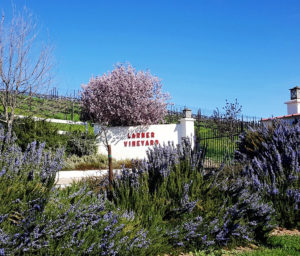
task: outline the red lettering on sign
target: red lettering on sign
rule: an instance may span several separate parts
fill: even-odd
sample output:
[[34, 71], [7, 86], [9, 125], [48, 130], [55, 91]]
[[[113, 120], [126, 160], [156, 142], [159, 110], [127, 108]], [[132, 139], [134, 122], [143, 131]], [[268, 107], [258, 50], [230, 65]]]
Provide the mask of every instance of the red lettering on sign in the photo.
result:
[[[159, 144], [159, 140], [154, 140], [140, 140], [134, 141], [128, 140], [129, 141], [124, 141], [124, 147], [149, 146], [157, 145]], [[155, 138], [155, 132], [138, 132], [136, 133], [128, 133], [127, 135], [128, 139], [153, 138]]]

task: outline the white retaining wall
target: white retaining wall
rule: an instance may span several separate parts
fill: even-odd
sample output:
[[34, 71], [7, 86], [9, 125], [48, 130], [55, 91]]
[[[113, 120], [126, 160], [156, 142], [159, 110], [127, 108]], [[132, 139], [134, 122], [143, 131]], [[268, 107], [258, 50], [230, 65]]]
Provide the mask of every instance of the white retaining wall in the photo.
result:
[[192, 144], [194, 143], [194, 118], [182, 118], [179, 124], [171, 124], [153, 125], [145, 126], [115, 127], [103, 128], [99, 125], [94, 125], [94, 130], [95, 134], [100, 134], [98, 137], [98, 153], [107, 154], [107, 147], [105, 141], [105, 132], [108, 143], [111, 145], [112, 153], [112, 157], [118, 160], [131, 159], [142, 159], [146, 157], [146, 152], [148, 148], [153, 148], [155, 144], [167, 144], [172, 141], [175, 145], [180, 143], [183, 137], [191, 138]]
[[[66, 124], [83, 125], [85, 125], [85, 122], [78, 121], [76, 122], [77, 121], [65, 120], [60, 119], [46, 118], [47, 119], [33, 116], [32, 119], [34, 119], [36, 121], [41, 121], [45, 120], [47, 122], [57, 123]], [[18, 115], [14, 115], [18, 118], [25, 118], [28, 116]]]

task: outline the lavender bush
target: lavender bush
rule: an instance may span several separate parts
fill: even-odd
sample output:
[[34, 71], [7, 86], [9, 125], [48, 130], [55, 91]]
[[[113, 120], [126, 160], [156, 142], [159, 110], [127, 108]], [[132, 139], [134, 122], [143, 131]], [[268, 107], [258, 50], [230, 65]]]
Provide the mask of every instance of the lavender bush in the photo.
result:
[[148, 255], [150, 242], [148, 238], [148, 231], [144, 229], [140, 226], [133, 212], [120, 211], [116, 211], [108, 202], [103, 195], [96, 196], [84, 186], [78, 186], [74, 183], [73, 186], [64, 190], [55, 190], [44, 210], [34, 219], [26, 220], [32, 228], [26, 232], [18, 232], [2, 234], [1, 238], [3, 243], [0, 244], [7, 255], [26, 254], [30, 255], [34, 254], [47, 255], [86, 255], [90, 254], [103, 255]]
[[198, 248], [206, 249], [209, 247], [235, 246], [259, 240], [261, 241], [265, 239], [267, 234], [275, 227], [273, 217], [272, 219], [273, 208], [268, 204], [264, 202], [258, 193], [254, 193], [249, 190], [249, 182], [244, 178], [235, 178], [229, 176], [225, 169], [220, 169], [211, 176], [212, 179], [209, 187], [200, 194], [198, 194], [198, 201], [194, 210], [191, 212], [192, 214], [178, 224], [171, 233], [171, 240], [174, 244], [191, 249]]
[[221, 169], [214, 172], [206, 172], [202, 165], [205, 155], [205, 148], [192, 149], [188, 139], [180, 146], [169, 145], [162, 147], [156, 147], [148, 152], [148, 159], [140, 164], [132, 171], [124, 170], [124, 175], [115, 182], [113, 188], [113, 200], [117, 207], [134, 211], [141, 217], [143, 223], [149, 230], [153, 230], [153, 226], [160, 227], [159, 235], [170, 245], [179, 250], [189, 250], [197, 248], [219, 247], [225, 245], [246, 243], [258, 239], [263, 239], [268, 232], [274, 227], [272, 220], [272, 207], [262, 201], [261, 197], [249, 190], [249, 183], [246, 178], [240, 179], [226, 176], [225, 169]]
[[284, 122], [274, 123], [272, 127], [263, 126], [255, 129], [251, 129], [247, 132], [241, 135], [239, 145], [239, 149], [236, 153], [237, 160], [245, 165], [243, 170], [243, 174], [251, 183], [252, 191], [259, 191], [265, 201], [272, 202], [277, 218], [278, 224], [283, 227], [290, 228], [300, 228], [300, 137], [300, 124], [290, 125]]
[[[61, 162], [63, 154], [63, 150], [57, 150], [56, 154], [44, 150], [44, 143], [37, 145], [37, 142], [30, 143], [24, 153], [15, 143], [16, 138], [9, 134], [5, 134], [3, 128], [0, 131], [0, 184], [1, 188], [0, 193], [0, 231], [1, 235], [0, 244], [0, 248], [9, 245], [11, 242], [15, 248], [22, 247], [29, 238], [25, 235], [30, 233], [34, 227], [34, 223], [46, 205], [51, 193], [55, 179], [55, 174], [61, 167]], [[8, 234], [14, 234], [12, 242], [12, 236]]]
[[47, 199], [55, 181], [56, 172], [61, 168], [63, 153], [62, 149], [58, 150], [54, 153], [44, 150], [45, 143], [38, 144], [34, 142], [28, 145], [28, 146], [24, 153], [15, 143], [16, 138], [8, 134], [4, 134], [4, 132], [1, 128], [0, 133], [0, 177], [1, 189], [0, 193], [1, 197], [1, 211], [2, 215], [6, 210], [14, 211], [20, 214], [24, 214], [22, 208], [27, 209], [28, 204], [32, 204], [37, 209], [42, 209]]
[[90, 254], [99, 255], [148, 255], [152, 249], [149, 245], [148, 231], [143, 228], [133, 213], [116, 209], [108, 202], [104, 195], [96, 195], [90, 191], [82, 184], [74, 184], [69, 188], [62, 190], [54, 187], [56, 173], [61, 167], [61, 162], [64, 150], [58, 150], [55, 154], [44, 150], [44, 144], [31, 143], [24, 152], [14, 143], [16, 139], [0, 129], [0, 165], [1, 169], [0, 180], [0, 255], [86, 255]]

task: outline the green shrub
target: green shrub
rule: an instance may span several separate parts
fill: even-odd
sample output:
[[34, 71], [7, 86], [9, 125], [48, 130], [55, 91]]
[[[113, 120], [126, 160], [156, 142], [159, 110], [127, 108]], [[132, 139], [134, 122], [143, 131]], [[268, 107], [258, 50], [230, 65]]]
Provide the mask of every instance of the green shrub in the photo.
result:
[[55, 181], [55, 174], [61, 167], [61, 160], [63, 155], [63, 151], [59, 150], [54, 154], [49, 151], [45, 151], [43, 142], [39, 146], [34, 142], [29, 144], [24, 153], [21, 150], [15, 143], [15, 138], [10, 136], [10, 134], [5, 135], [3, 130], [0, 130], [0, 188], [1, 186], [0, 195], [0, 248], [15, 248], [22, 247], [28, 238], [27, 234], [32, 232], [35, 225], [35, 221], [40, 216], [47, 204]]
[[267, 133], [263, 133], [262, 130], [258, 129], [251, 129], [251, 128], [242, 134], [239, 139], [238, 144], [238, 148], [235, 154], [235, 157], [238, 161], [243, 162], [258, 156], [264, 151], [263, 143], [267, 144], [270, 140], [271, 138], [270, 134], [272, 134], [272, 129], [269, 127], [265, 127]]
[[24, 152], [14, 143], [15, 139], [0, 130], [0, 212], [0, 255], [148, 255], [152, 253], [157, 254], [158, 250], [156, 245], [150, 246], [150, 241], [148, 237], [148, 231], [141, 226], [139, 219], [131, 212], [121, 211], [106, 200], [105, 195], [97, 195], [87, 189], [85, 184], [75, 184], [63, 190], [58, 189], [54, 187], [56, 172], [60, 169], [63, 152], [59, 150], [54, 156], [50, 151], [44, 151], [44, 142], [38, 145], [34, 142], [29, 145]]
[[84, 183], [78, 184], [74, 183], [70, 186], [63, 190], [58, 190], [50, 199], [44, 212], [45, 217], [40, 219], [36, 229], [41, 233], [46, 233], [47, 247], [34, 248], [32, 245], [33, 252], [37, 252], [43, 255], [148, 255], [151, 251], [147, 231], [142, 228], [137, 217], [132, 213], [115, 209], [105, 198], [103, 195], [96, 195], [87, 189]]
[[240, 163], [245, 165], [243, 171], [243, 175], [248, 179], [251, 184], [251, 190], [259, 192], [266, 202], [272, 203], [276, 213], [278, 225], [288, 228], [300, 228], [300, 147], [300, 123], [294, 125], [290, 125], [285, 122], [275, 122], [271, 128], [263, 126], [258, 128], [247, 131], [240, 136], [239, 149], [236, 153], [236, 158]]
[[175, 251], [192, 250], [201, 248], [206, 249], [212, 246], [217, 247], [242, 244], [255, 239], [263, 239], [272, 230], [272, 208], [263, 203], [258, 193], [249, 193], [247, 179], [236, 179], [234, 174], [230, 178], [224, 173], [229, 171], [224, 169], [214, 172], [208, 172], [203, 169], [203, 164], [205, 149], [192, 149], [189, 143], [184, 142], [183, 146], [175, 148], [171, 145], [162, 147], [157, 147], [149, 152], [147, 161], [136, 166], [132, 171], [124, 170], [122, 176], [113, 183], [112, 193], [108, 191], [111, 199], [117, 207], [135, 212], [140, 217], [143, 224], [149, 230], [160, 228], [160, 233], [166, 241], [165, 245], [172, 245]]
[[[13, 126], [13, 131], [16, 135], [18, 144], [22, 149], [24, 151], [29, 143], [36, 141], [40, 143], [45, 142], [46, 149], [50, 149], [54, 150], [60, 147], [64, 147], [66, 155], [78, 155], [76, 156], [90, 155], [96, 152], [96, 137], [93, 133], [89, 132], [82, 132], [82, 127], [74, 129], [71, 124], [67, 126], [65, 125], [57, 124], [48, 122], [44, 120], [40, 121], [36, 121], [30, 118], [25, 118], [23, 119], [17, 119]], [[67, 134], [58, 134], [58, 131], [63, 128]]]
[[26, 118], [22, 119], [18, 119], [14, 121], [13, 127], [13, 131], [16, 135], [17, 139], [17, 143], [22, 149], [24, 151], [29, 143], [31, 143], [34, 141], [41, 142], [39, 143], [45, 142], [46, 149], [52, 149], [54, 150], [60, 147], [65, 146], [67, 141], [68, 137], [63, 135], [58, 134], [58, 128], [54, 126], [50, 123], [44, 120], [40, 121], [35, 121], [30, 118]]
[[96, 153], [96, 136], [93, 134], [84, 133], [76, 131], [72, 132], [73, 133], [68, 134], [68, 137], [66, 145], [66, 150], [67, 154], [71, 155], [75, 155], [81, 157], [81, 156], [90, 155]]

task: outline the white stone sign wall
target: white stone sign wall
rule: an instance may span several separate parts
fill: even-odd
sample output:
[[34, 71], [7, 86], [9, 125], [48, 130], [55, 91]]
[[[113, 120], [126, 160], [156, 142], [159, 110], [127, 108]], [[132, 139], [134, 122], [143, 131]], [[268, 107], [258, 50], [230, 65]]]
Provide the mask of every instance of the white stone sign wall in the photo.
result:
[[107, 143], [111, 145], [112, 153], [112, 157], [118, 160], [131, 159], [141, 159], [145, 158], [147, 149], [159, 144], [162, 145], [171, 142], [175, 145], [180, 143], [183, 137], [187, 137], [191, 139], [192, 143], [194, 143], [194, 118], [182, 118], [179, 124], [167, 124], [143, 126], [117, 127], [102, 128], [100, 125], [95, 125], [94, 130], [95, 134], [101, 134], [98, 138], [98, 153], [107, 154]]

